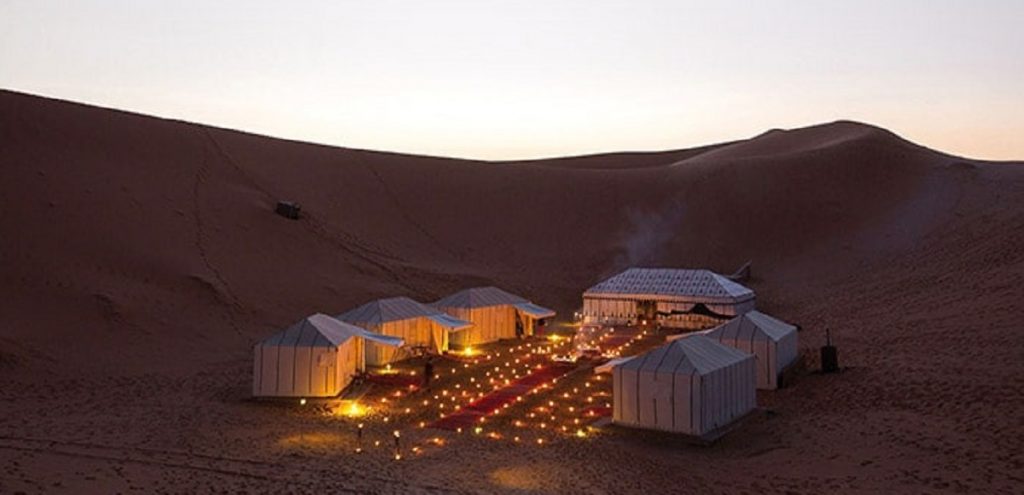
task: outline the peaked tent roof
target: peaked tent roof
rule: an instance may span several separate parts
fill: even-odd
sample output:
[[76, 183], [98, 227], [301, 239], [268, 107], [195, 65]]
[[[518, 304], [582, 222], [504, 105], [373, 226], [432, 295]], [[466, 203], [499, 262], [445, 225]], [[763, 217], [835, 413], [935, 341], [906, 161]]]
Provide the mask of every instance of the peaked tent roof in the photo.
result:
[[320, 313], [316, 313], [265, 339], [261, 343], [265, 345], [286, 346], [337, 347], [353, 337], [361, 337], [378, 343], [395, 347], [401, 347], [405, 342], [400, 338], [387, 336], [371, 332]]
[[660, 298], [714, 303], [732, 303], [743, 302], [754, 298], [754, 291], [723, 276], [708, 270], [698, 269], [640, 268], [630, 268], [591, 287], [584, 293], [584, 297], [600, 296], [627, 297], [659, 296]]
[[754, 359], [751, 355], [725, 345], [701, 335], [696, 335], [688, 338], [675, 340], [623, 363], [618, 368], [643, 372], [664, 372], [682, 374], [695, 374], [704, 375], [712, 371], [749, 359]]
[[358, 325], [370, 325], [422, 317], [430, 318], [443, 326], [454, 329], [460, 329], [470, 327], [472, 323], [448, 316], [439, 310], [435, 308], [406, 297], [394, 297], [372, 301], [351, 310], [337, 317], [339, 320]]
[[724, 338], [729, 339], [744, 338], [751, 339], [763, 336], [777, 343], [787, 335], [796, 331], [796, 326], [789, 324], [758, 311], [752, 310], [706, 332], [707, 336], [717, 339]]
[[431, 304], [436, 307], [446, 307], [475, 308], [504, 305], [514, 305], [530, 302], [525, 299], [507, 292], [501, 289], [491, 286], [466, 289], [455, 293]]

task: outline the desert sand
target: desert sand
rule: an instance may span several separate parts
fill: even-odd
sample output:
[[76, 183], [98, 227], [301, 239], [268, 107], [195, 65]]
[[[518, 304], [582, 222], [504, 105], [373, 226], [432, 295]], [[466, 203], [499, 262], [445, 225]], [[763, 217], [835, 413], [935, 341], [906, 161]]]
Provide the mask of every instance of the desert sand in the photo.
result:
[[[481, 162], [348, 149], [295, 142], [8, 92], [0, 94], [0, 493], [1019, 493], [1024, 485], [1024, 302], [1024, 163], [987, 162], [952, 156], [913, 144], [883, 129], [849, 121], [767, 133], [750, 139], [688, 150], [613, 154], [518, 162]], [[811, 370], [827, 329], [833, 331], [844, 371], [833, 376], [804, 372], [790, 388], [757, 394], [763, 410], [710, 448], [668, 437], [611, 430], [585, 439], [561, 438], [539, 448], [466, 435], [451, 439], [444, 448], [397, 462], [385, 451], [354, 455], [352, 426], [310, 407], [261, 405], [250, 400], [251, 344], [314, 311], [336, 314], [376, 297], [405, 295], [427, 302], [469, 285], [495, 284], [570, 316], [586, 287], [628, 266], [702, 267], [728, 273], [750, 259], [760, 310], [803, 327], [799, 338]], [[291, 222], [272, 213], [277, 199], [301, 202], [305, 218]], [[374, 423], [372, 434], [386, 436], [390, 427]]]

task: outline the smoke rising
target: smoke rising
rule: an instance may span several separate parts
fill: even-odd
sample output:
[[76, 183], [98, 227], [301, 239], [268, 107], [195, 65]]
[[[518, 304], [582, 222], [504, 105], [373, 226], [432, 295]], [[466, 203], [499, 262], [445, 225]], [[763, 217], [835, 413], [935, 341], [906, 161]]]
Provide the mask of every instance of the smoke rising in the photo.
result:
[[678, 227], [685, 217], [685, 208], [681, 201], [673, 200], [654, 210], [631, 207], [624, 210], [625, 226], [621, 234], [619, 253], [610, 271], [617, 272], [629, 267], [656, 264], [664, 252], [666, 244], [676, 236]]

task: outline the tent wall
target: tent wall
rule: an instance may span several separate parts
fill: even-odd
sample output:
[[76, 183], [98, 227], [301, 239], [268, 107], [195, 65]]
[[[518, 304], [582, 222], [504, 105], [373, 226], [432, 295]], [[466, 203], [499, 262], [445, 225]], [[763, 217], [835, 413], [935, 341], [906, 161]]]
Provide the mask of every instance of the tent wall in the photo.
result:
[[757, 383], [757, 389], [777, 389], [777, 376], [778, 372], [776, 347], [774, 342], [762, 336], [740, 335], [732, 338], [719, 338], [721, 343], [755, 356]]
[[524, 314], [520, 314], [523, 324], [523, 331], [525, 336], [532, 336], [536, 334], [538, 326], [538, 319], [528, 315]]
[[753, 408], [753, 397], [756, 393], [753, 360], [748, 359], [734, 365], [717, 369], [702, 376], [701, 398], [703, 402], [697, 434], [703, 434], [724, 426]]
[[797, 358], [797, 335], [795, 331], [788, 333], [778, 341], [774, 341], [758, 331], [753, 325], [740, 325], [733, 331], [726, 332], [721, 330], [712, 331], [708, 336], [717, 340], [721, 343], [740, 350], [754, 356], [757, 380], [757, 388], [764, 390], [773, 390], [778, 388], [778, 378], [782, 371]]
[[253, 395], [259, 397], [332, 397], [337, 395], [350, 383], [360, 367], [360, 338], [351, 338], [338, 347], [294, 344], [257, 344], [254, 348], [254, 368]]
[[[660, 300], [661, 296], [652, 295], [647, 299], [642, 296], [626, 298], [584, 297], [582, 312], [585, 323], [603, 323], [615, 325], [620, 325], [638, 321], [637, 302], [643, 300], [656, 300], [658, 312], [689, 311], [694, 307], [695, 302]], [[722, 323], [721, 319], [699, 314], [675, 314], [677, 315], [659, 316], [659, 321], [662, 326], [692, 330], [698, 330], [711, 328]], [[730, 316], [739, 315], [754, 309], [755, 303], [754, 299], [734, 304], [704, 304], [708, 309], [718, 314]]]
[[797, 360], [799, 356], [798, 341], [798, 333], [795, 331], [790, 333], [778, 342], [777, 349], [777, 360], [775, 377], [776, 381], [783, 371]]
[[627, 426], [646, 428], [696, 435], [700, 434], [701, 389], [702, 377], [695, 373], [657, 373], [627, 369], [616, 367], [613, 371], [613, 422]]
[[463, 347], [483, 344], [503, 339], [516, 338], [516, 309], [510, 305], [501, 305], [475, 308], [445, 307], [439, 308], [450, 315], [473, 323], [473, 327], [450, 334], [450, 344]]
[[635, 320], [637, 316], [636, 310], [637, 310], [636, 302], [623, 299], [584, 298], [583, 311], [583, 315], [589, 321], [613, 324], [624, 324], [631, 320]]
[[700, 374], [691, 369], [684, 372], [662, 368], [656, 371], [615, 368], [613, 372], [613, 421], [622, 425], [682, 433], [696, 436], [700, 436], [724, 426], [737, 419], [756, 407], [755, 372], [754, 358], [750, 358]]
[[637, 371], [624, 369], [618, 367], [613, 370], [613, 421], [628, 426], [639, 426], [638, 413], [638, 398], [637, 394], [639, 373]]
[[[448, 342], [447, 330], [429, 318], [419, 317], [402, 320], [393, 321], [367, 327], [371, 332], [402, 338], [406, 347], [424, 346], [438, 353], [447, 350]], [[402, 360], [411, 356], [406, 348], [397, 348], [368, 341], [366, 345], [366, 364], [373, 366], [380, 366]]]

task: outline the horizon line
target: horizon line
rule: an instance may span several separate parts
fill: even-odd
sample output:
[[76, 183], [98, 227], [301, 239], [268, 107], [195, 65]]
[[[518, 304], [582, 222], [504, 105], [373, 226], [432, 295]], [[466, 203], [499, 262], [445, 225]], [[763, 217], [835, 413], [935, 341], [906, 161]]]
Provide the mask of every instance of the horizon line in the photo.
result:
[[69, 99], [65, 97], [39, 93], [3, 86], [0, 91], [26, 97], [35, 98], [143, 117], [197, 126], [300, 144], [332, 148], [352, 151], [446, 160], [454, 160], [487, 164], [505, 164], [578, 159], [614, 155], [656, 155], [689, 151], [705, 148], [715, 148], [750, 141], [773, 131], [787, 132], [839, 124], [851, 124], [875, 129], [890, 133], [897, 138], [930, 151], [956, 158], [978, 162], [993, 163], [1024, 164], [1024, 158], [1016, 159], [993, 159], [968, 157], [928, 146], [912, 141], [889, 129], [869, 122], [844, 118], [807, 124], [795, 127], [773, 127], [748, 137], [743, 137], [689, 146], [658, 149], [630, 149], [590, 151], [560, 155], [542, 155], [534, 157], [499, 159], [490, 159], [471, 156], [434, 154], [425, 152], [390, 150], [328, 143], [272, 134], [267, 132], [246, 129], [167, 116], [136, 110], [116, 107], [101, 103]]

